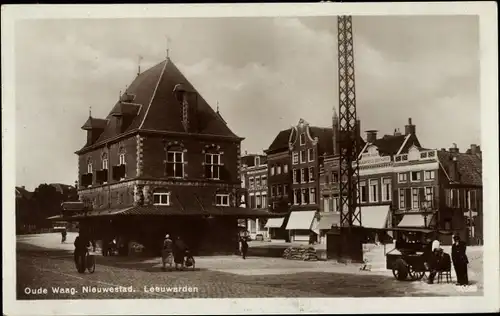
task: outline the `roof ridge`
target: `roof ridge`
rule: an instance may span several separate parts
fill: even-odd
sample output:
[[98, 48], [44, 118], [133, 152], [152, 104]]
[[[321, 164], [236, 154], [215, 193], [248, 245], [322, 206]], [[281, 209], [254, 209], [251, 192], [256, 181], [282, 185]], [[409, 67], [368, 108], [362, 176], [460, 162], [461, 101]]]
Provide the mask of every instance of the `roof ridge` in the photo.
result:
[[142, 121], [138, 128], [139, 130], [143, 128], [144, 122], [145, 122], [149, 112], [149, 110], [156, 95], [157, 90], [163, 77], [166, 67], [170, 60], [170, 59], [167, 58], [164, 62], [164, 65], [161, 73], [156, 84], [155, 88], [150, 100]]

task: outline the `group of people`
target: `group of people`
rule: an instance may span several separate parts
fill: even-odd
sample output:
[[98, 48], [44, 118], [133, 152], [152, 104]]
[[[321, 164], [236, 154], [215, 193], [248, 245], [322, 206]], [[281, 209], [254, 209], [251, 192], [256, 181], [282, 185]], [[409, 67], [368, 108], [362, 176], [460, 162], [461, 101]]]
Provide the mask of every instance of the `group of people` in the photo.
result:
[[162, 253], [162, 269], [166, 271], [166, 267], [167, 263], [172, 269], [172, 265], [175, 264], [175, 270], [181, 270], [185, 267], [190, 267], [194, 265], [194, 259], [189, 250], [187, 246], [180, 236], [177, 236], [174, 241], [171, 239], [169, 234], [166, 234], [163, 242]]
[[466, 244], [461, 240], [460, 236], [456, 235], [453, 238], [453, 243], [451, 251], [451, 261], [450, 259], [450, 255], [444, 252], [440, 245], [439, 241], [434, 240], [432, 244], [431, 250], [426, 261], [427, 266], [430, 272], [428, 283], [433, 284], [436, 274], [440, 271], [450, 271], [452, 262], [457, 277], [457, 281], [456, 285], [465, 286], [469, 284], [467, 266], [469, 262], [466, 253]]

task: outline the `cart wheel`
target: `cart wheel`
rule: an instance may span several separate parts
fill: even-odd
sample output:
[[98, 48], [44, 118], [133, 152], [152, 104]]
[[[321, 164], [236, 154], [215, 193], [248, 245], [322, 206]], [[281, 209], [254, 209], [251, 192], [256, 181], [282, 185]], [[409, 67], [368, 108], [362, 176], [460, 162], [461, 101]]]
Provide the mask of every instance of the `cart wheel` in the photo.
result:
[[408, 272], [411, 279], [413, 281], [421, 280], [424, 277], [425, 273], [424, 271], [415, 271], [412, 266], [408, 266]]
[[407, 263], [402, 259], [397, 259], [394, 263], [394, 265], [392, 271], [395, 278], [400, 281], [406, 280], [408, 276], [409, 271]]

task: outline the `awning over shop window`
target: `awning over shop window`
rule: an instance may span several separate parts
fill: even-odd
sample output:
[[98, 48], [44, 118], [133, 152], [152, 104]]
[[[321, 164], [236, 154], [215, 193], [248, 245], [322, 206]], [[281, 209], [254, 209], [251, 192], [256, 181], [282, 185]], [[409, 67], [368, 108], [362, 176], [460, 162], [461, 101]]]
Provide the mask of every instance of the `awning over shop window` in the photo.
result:
[[284, 220], [284, 216], [283, 218], [269, 218], [265, 226], [265, 228], [281, 228], [283, 224]]
[[434, 222], [435, 218], [431, 215], [425, 216], [421, 214], [407, 214], [405, 215], [404, 215], [401, 221], [397, 226], [398, 227], [416, 227], [423, 228], [431, 226]]
[[286, 228], [288, 230], [300, 229], [301, 230], [310, 230], [312, 225], [313, 220], [315, 216], [316, 211], [295, 211], [290, 214], [290, 216]]
[[361, 222], [362, 226], [366, 228], [379, 229], [386, 228], [390, 210], [388, 205], [381, 206], [367, 206], [361, 208]]
[[332, 226], [339, 226], [340, 224], [340, 214], [338, 213], [326, 213], [321, 216], [318, 227], [319, 230], [327, 230], [331, 229]]

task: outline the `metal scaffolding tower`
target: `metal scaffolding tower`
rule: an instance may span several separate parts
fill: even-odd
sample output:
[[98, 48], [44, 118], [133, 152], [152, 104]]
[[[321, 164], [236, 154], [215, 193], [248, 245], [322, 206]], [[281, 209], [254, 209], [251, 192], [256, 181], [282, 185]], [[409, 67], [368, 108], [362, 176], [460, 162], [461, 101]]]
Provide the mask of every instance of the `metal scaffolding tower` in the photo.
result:
[[[331, 238], [331, 248], [333, 256], [343, 260], [362, 261], [362, 235], [360, 203], [358, 158], [360, 146], [359, 141], [359, 121], [357, 120], [355, 86], [354, 52], [351, 16], [339, 16], [337, 20], [338, 30], [338, 63], [339, 97], [339, 134], [337, 138], [339, 153], [339, 185], [340, 229]], [[327, 240], [327, 249], [330, 248]]]
[[356, 109], [355, 80], [354, 55], [352, 28], [352, 16], [338, 16], [338, 68], [339, 90], [339, 103], [340, 157], [340, 187], [341, 227], [361, 226], [361, 221], [359, 185], [359, 169], [358, 165], [359, 147], [358, 140], [359, 138], [357, 125], [358, 125]]

